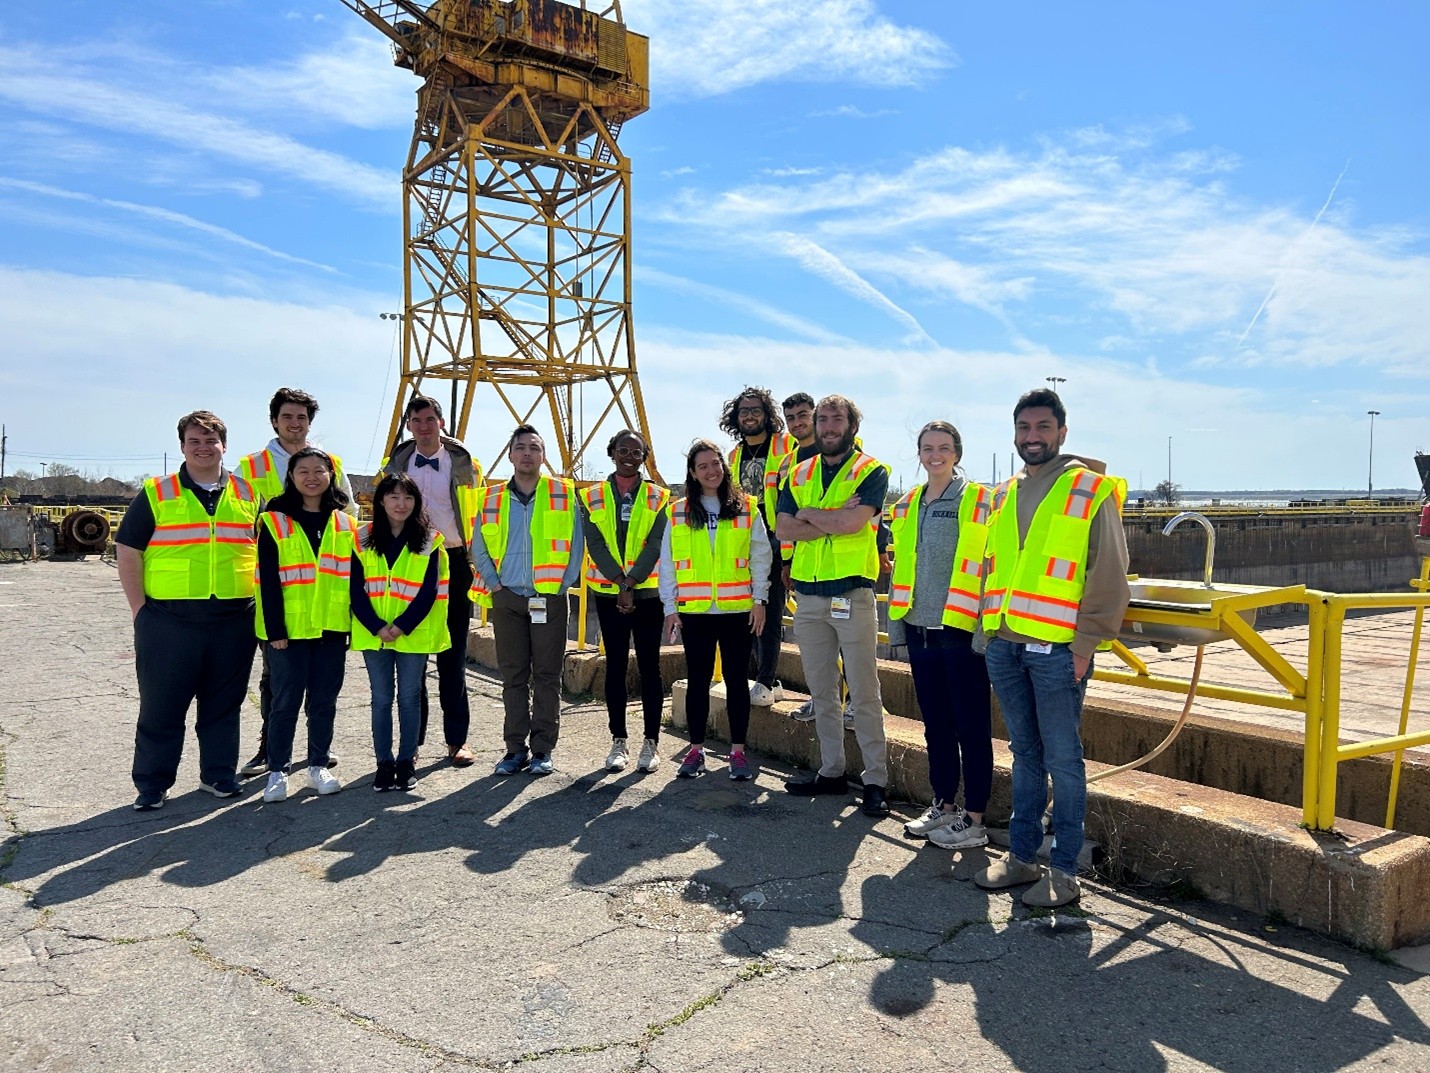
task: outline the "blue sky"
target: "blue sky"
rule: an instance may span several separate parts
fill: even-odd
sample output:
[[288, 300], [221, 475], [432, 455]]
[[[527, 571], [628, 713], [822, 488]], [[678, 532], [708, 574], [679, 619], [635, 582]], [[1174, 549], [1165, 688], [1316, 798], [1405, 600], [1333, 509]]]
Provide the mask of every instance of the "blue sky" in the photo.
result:
[[[1375, 409], [1376, 486], [1414, 486], [1413, 450], [1430, 447], [1430, 231], [1424, 45], [1430, 9], [1413, 3], [999, 5], [888, 0], [624, 0], [627, 24], [652, 38], [653, 106], [620, 134], [634, 167], [637, 351], [643, 389], [667, 477], [694, 432], [714, 435], [718, 403], [744, 383], [851, 396], [865, 409], [865, 446], [914, 479], [913, 431], [935, 416], [961, 427], [971, 477], [1007, 472], [1013, 399], [1048, 376], [1064, 377], [1071, 449], [1104, 459], [1136, 485], [1164, 478], [1171, 436], [1174, 480], [1193, 488], [1365, 487], [1370, 409]], [[266, 397], [283, 382], [308, 387], [323, 401], [315, 434], [362, 472], [380, 457], [395, 384], [395, 330], [377, 314], [400, 308], [399, 167], [407, 149], [417, 79], [392, 65], [383, 39], [336, 0], [150, 0], [141, 6], [55, 1], [0, 9], [0, 418], [9, 427], [12, 469], [54, 460], [124, 476], [160, 470], [179, 413], [207, 405], [229, 421], [234, 454], [267, 441]], [[468, 440], [490, 461], [507, 423], [477, 416]]]

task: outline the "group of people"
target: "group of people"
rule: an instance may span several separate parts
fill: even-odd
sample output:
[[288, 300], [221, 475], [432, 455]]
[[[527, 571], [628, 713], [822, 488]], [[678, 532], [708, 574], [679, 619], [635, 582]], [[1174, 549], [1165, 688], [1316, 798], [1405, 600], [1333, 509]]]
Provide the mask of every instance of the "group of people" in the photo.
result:
[[[612, 473], [586, 488], [548, 472], [541, 433], [523, 424], [508, 439], [509, 479], [488, 482], [472, 453], [447, 434], [439, 402], [414, 395], [403, 415], [408, 433], [376, 475], [370, 523], [357, 523], [342, 462], [307, 439], [318, 402], [305, 392], [282, 388], [269, 405], [275, 439], [230, 472], [223, 465], [227, 429], [214, 414], [198, 410], [179, 421], [180, 473], [146, 481], [117, 534], [120, 579], [134, 617], [140, 705], [133, 772], [137, 810], [160, 808], [176, 778], [188, 706], [196, 700], [201, 788], [224, 798], [239, 794], [237, 775], [268, 774], [264, 800], [284, 800], [299, 708], [308, 718], [307, 778], [320, 795], [337, 791], [332, 727], [348, 646], [363, 652], [372, 695], [375, 790], [411, 790], [427, 720], [426, 661], [434, 655], [448, 760], [457, 767], [472, 765], [464, 662], [473, 601], [489, 611], [502, 687], [505, 749], [494, 774], [550, 775], [559, 735], [561, 670], [567, 639], [568, 589], [585, 575], [604, 641], [611, 772], [630, 765], [626, 679], [633, 648], [641, 685], [642, 740], [634, 764], [643, 773], [658, 768], [662, 708], [661, 645], [681, 643], [686, 661], [689, 740], [676, 776], [695, 779], [707, 773], [710, 691], [718, 659], [725, 675], [729, 779], [754, 777], [746, 746], [752, 705], [774, 704], [786, 593], [793, 590], [793, 624], [821, 755], [817, 771], [784, 784], [792, 795], [847, 794], [845, 735], [852, 728], [862, 757], [862, 812], [875, 818], [889, 815], [887, 753], [878, 664], [877, 581], [890, 567], [889, 641], [907, 648], [927, 744], [934, 803], [905, 832], [951, 850], [983, 846], [993, 767], [990, 694], [998, 696], [1014, 759], [1010, 854], [975, 877], [988, 890], [1030, 884], [1024, 902], [1051, 907], [1075, 900], [1086, 796], [1079, 723], [1094, 652], [1116, 635], [1128, 597], [1120, 505], [1126, 487], [1095, 461], [1063, 454], [1067, 414], [1054, 391], [1028, 391], [1014, 407], [1014, 440], [1025, 469], [994, 489], [961, 475], [962, 439], [954, 425], [936, 419], [920, 429], [915, 446], [927, 479], [886, 509], [890, 469], [862, 449], [859, 408], [848, 398], [794, 393], [778, 407], [765, 388], [745, 388], [725, 406], [719, 426], [736, 441], [730, 452], [703, 438], [687, 449], [683, 484], [667, 488], [641, 475], [650, 450], [641, 433], [622, 429], [607, 444]], [[260, 753], [239, 771], [239, 718], [257, 640], [263, 643]], [[1052, 781], [1050, 868], [1037, 865]]]

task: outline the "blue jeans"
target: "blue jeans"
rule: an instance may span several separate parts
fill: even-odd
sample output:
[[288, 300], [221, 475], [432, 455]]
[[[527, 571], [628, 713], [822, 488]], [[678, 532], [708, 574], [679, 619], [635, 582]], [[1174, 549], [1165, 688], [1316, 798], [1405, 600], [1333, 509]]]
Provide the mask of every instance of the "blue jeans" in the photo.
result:
[[1053, 644], [1047, 654], [1031, 652], [1028, 646], [994, 637], [989, 643], [986, 656], [988, 675], [1003, 714], [1013, 758], [1012, 777], [1013, 814], [1009, 825], [1011, 851], [1021, 862], [1034, 862], [1042, 841], [1042, 816], [1047, 804], [1048, 782], [1051, 777], [1053, 798], [1051, 866], [1074, 875], [1083, 842], [1087, 792], [1080, 723], [1088, 675], [1080, 682], [1074, 679], [1070, 644]]
[[[371, 692], [371, 716], [374, 747], [377, 762], [390, 764], [398, 760], [412, 760], [416, 754], [421, 723], [421, 701], [427, 654], [403, 652], [385, 648], [378, 650], [364, 650], [363, 655]], [[399, 728], [399, 740], [396, 758], [392, 750], [393, 727], [394, 679]]]

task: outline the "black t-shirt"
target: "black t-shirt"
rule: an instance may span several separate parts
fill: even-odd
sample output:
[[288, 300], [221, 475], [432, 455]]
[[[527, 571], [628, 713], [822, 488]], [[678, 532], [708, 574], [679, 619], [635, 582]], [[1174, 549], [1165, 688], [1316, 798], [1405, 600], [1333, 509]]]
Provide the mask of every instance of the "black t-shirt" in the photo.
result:
[[763, 506], [764, 477], [770, 448], [771, 439], [768, 435], [762, 444], [752, 445], [743, 440], [739, 447], [740, 472], [735, 475], [744, 491]]

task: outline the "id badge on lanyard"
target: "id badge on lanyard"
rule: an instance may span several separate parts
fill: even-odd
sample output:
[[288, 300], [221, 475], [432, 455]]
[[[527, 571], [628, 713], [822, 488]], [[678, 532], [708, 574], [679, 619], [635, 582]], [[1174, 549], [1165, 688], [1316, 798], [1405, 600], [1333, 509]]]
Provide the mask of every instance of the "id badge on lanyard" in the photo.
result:
[[545, 624], [547, 620], [547, 604], [545, 596], [538, 595], [528, 599], [528, 609], [533, 624]]
[[851, 612], [851, 598], [844, 596], [832, 598], [830, 606], [831, 618], [838, 620], [849, 620]]

